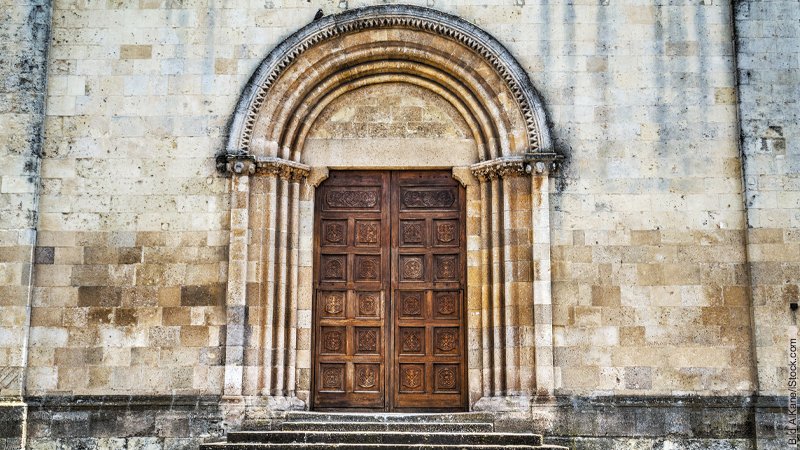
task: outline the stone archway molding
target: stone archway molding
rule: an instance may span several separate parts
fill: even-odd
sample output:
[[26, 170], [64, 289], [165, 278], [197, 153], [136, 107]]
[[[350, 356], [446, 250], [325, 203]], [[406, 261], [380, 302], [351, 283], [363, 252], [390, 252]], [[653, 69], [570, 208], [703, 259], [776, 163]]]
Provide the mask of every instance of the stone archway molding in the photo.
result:
[[560, 157], [553, 149], [542, 102], [519, 63], [496, 39], [463, 19], [423, 7], [386, 5], [357, 9], [315, 21], [293, 34], [269, 54], [249, 81], [235, 110], [225, 151], [217, 155], [218, 170], [231, 177], [231, 211], [224, 393], [231, 419], [241, 418], [241, 411], [306, 409], [311, 373], [312, 260], [314, 189], [327, 175], [327, 167], [313, 167], [305, 163], [304, 138], [322, 110], [338, 96], [371, 83], [403, 83], [423, 87], [451, 104], [466, 120], [475, 143], [475, 153], [453, 168], [453, 176], [468, 188], [468, 240], [472, 245], [467, 281], [470, 300], [469, 340], [479, 347], [469, 355], [471, 409], [524, 410], [534, 397], [553, 395], [554, 384], [550, 279], [549, 177]]
[[265, 58], [247, 84], [235, 110], [226, 147], [226, 154], [252, 154], [253, 136], [258, 114], [276, 81], [307, 51], [318, 44], [346, 35], [372, 29], [395, 28], [418, 30], [454, 40], [484, 59], [504, 82], [517, 104], [525, 123], [527, 144], [526, 153], [553, 154], [553, 148], [542, 101], [523, 68], [504, 46], [493, 37], [478, 27], [458, 17], [428, 8], [406, 5], [382, 5], [355, 9], [339, 14], [324, 17], [307, 25], [282, 42]]

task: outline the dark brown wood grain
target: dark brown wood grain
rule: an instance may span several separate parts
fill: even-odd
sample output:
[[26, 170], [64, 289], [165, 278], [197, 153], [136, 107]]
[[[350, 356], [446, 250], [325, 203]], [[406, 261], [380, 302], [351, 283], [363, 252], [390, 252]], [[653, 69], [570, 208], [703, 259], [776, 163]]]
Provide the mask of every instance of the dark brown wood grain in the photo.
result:
[[313, 405], [315, 409], [439, 410], [464, 410], [467, 405], [465, 305], [465, 191], [446, 171], [334, 171], [317, 191], [315, 218], [315, 286], [313, 346], [314, 350]]

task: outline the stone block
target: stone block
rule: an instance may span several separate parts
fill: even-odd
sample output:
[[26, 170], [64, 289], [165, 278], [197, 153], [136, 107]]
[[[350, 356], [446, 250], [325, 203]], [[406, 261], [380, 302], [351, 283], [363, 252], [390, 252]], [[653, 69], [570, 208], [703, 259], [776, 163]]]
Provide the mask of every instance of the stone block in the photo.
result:
[[225, 298], [225, 288], [219, 284], [214, 285], [198, 286], [181, 286], [181, 306], [220, 306], [224, 304]]

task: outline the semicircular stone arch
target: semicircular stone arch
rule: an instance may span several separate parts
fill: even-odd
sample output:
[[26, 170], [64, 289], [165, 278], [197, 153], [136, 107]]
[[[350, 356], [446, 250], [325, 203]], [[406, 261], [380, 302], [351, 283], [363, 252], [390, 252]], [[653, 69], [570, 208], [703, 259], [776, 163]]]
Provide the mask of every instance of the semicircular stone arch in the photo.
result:
[[[384, 5], [353, 10], [313, 22], [286, 39], [265, 58], [246, 86], [233, 115], [226, 151], [218, 157], [218, 168], [231, 176], [231, 236], [228, 268], [225, 373], [225, 396], [255, 399], [238, 403], [276, 410], [307, 408], [310, 393], [313, 272], [313, 239], [301, 238], [313, 234], [314, 188], [327, 177], [328, 168], [392, 168], [453, 167], [453, 176], [467, 188], [469, 341], [470, 409], [527, 408], [531, 398], [553, 393], [552, 318], [550, 295], [549, 175], [559, 157], [554, 153], [541, 100], [520, 65], [497, 40], [465, 20], [427, 8], [395, 5]], [[357, 113], [351, 106], [366, 99], [391, 96], [404, 105], [419, 103], [430, 121], [410, 119], [402, 126], [383, 130], [379, 123], [355, 131], [347, 121]], [[386, 136], [404, 138], [411, 136], [436, 137], [429, 149], [414, 140], [415, 150], [382, 151], [371, 140]], [[343, 135], [351, 140], [335, 149], [329, 142]], [[379, 115], [390, 116], [392, 107], [383, 102]]]
[[[451, 88], [453, 78], [474, 96], [496, 124], [506, 124], [502, 130], [485, 130], [488, 138], [496, 140], [475, 162], [497, 157], [532, 152], [552, 152], [552, 146], [542, 104], [527, 75], [513, 56], [497, 41], [487, 33], [460, 18], [426, 8], [408, 6], [386, 5], [354, 10], [320, 19], [298, 31], [277, 47], [267, 56], [249, 82], [237, 106], [227, 146], [227, 151], [288, 158], [293, 153], [300, 158], [302, 150], [285, 148], [294, 136], [279, 136], [287, 120], [295, 116], [320, 84], [325, 84], [330, 90], [355, 81], [361, 64], [369, 64], [383, 73], [397, 72], [417, 75]], [[398, 62], [408, 63], [406, 68], [393, 67]], [[351, 71], [349, 75], [339, 72], [346, 67]], [[434, 70], [416, 72], [424, 67]]]

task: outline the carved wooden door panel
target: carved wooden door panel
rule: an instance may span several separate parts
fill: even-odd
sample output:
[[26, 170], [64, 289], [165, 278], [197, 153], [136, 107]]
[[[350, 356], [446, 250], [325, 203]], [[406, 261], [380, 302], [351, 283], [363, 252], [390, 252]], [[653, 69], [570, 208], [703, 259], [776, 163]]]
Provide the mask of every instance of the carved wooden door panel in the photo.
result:
[[467, 407], [465, 304], [465, 263], [464, 190], [446, 171], [360, 172], [333, 172], [317, 191], [315, 230], [315, 277], [313, 406], [318, 409], [354, 408], [392, 410], [461, 410]]
[[389, 190], [390, 172], [331, 172], [324, 184], [317, 190], [315, 232], [317, 239], [315, 250], [316, 291], [314, 347], [315, 351], [314, 406], [318, 408], [386, 408], [387, 329], [386, 322], [389, 281]]
[[463, 409], [467, 407], [466, 386], [465, 304], [465, 262], [464, 190], [452, 177], [449, 172], [435, 171], [406, 171], [393, 173], [392, 256], [393, 321], [394, 349], [392, 367], [393, 407], [397, 409]]

